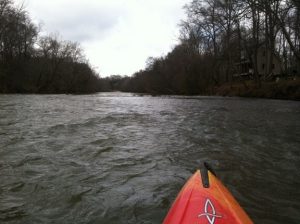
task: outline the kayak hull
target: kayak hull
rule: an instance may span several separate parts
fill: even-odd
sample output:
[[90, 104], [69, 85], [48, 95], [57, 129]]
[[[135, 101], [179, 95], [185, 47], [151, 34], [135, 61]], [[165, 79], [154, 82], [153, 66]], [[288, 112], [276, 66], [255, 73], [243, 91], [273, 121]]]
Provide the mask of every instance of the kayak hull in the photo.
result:
[[209, 186], [205, 186], [205, 183], [202, 182], [201, 172], [198, 170], [189, 180], [182, 189], [172, 206], [163, 223], [164, 224], [236, 224], [251, 224], [253, 223], [246, 213], [222, 183], [217, 178], [212, 172], [208, 171], [207, 175]]

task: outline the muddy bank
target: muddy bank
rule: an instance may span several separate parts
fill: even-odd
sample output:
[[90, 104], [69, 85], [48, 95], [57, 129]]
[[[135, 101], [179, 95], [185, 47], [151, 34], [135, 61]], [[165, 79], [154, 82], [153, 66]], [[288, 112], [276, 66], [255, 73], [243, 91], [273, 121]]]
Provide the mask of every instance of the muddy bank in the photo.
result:
[[262, 98], [279, 99], [300, 100], [300, 79], [295, 80], [283, 80], [268, 82], [261, 82], [261, 85], [256, 84], [254, 81], [249, 81], [229, 83], [224, 84], [217, 87], [214, 87], [213, 91], [213, 95], [228, 96], [252, 97]]

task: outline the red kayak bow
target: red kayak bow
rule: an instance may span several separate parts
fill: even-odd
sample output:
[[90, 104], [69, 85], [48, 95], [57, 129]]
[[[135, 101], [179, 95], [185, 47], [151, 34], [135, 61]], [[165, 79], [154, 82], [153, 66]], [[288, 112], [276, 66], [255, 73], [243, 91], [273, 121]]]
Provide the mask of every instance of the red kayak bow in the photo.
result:
[[172, 206], [163, 223], [164, 224], [251, 224], [253, 223], [245, 212], [231, 194], [215, 175], [205, 162], [204, 170], [203, 172], [197, 171], [189, 180], [182, 189]]

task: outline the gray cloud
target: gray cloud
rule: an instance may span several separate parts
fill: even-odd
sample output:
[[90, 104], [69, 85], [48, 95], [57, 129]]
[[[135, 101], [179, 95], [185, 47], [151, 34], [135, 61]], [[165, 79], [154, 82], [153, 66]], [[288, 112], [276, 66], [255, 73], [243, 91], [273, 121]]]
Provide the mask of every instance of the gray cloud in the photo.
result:
[[[184, 15], [182, 7], [188, 0], [42, 0], [26, 0], [25, 5], [34, 21], [43, 23], [43, 34], [50, 33], [59, 33], [62, 39], [76, 41], [81, 43], [86, 53], [87, 57], [94, 67], [98, 68], [101, 75], [105, 76], [113, 74], [124, 74], [129, 75], [143, 68], [148, 57], [151, 56], [157, 57], [166, 53], [177, 43], [178, 29], [177, 25]], [[19, 3], [23, 2], [24, 0], [14, 0]]]
[[89, 41], [96, 38], [101, 39], [118, 24], [118, 19], [121, 15], [117, 12], [111, 12], [107, 13], [107, 12], [94, 9], [85, 10], [78, 13], [66, 16], [58, 16], [56, 20], [52, 21], [49, 25], [49, 28], [52, 30], [58, 29], [58, 31], [63, 32], [65, 38], [72, 40], [81, 41], [79, 42]]
[[116, 27], [121, 17], [127, 13], [120, 8], [115, 7], [103, 6], [99, 7], [98, 5], [92, 4], [70, 4], [70, 2], [62, 2], [55, 4], [55, 7], [47, 8], [40, 4], [34, 6], [38, 7], [33, 12], [35, 19], [43, 24], [43, 30], [47, 32], [58, 32], [63, 35], [64, 39], [75, 41], [83, 42], [90, 41], [96, 38], [101, 40], [103, 38], [112, 30]]

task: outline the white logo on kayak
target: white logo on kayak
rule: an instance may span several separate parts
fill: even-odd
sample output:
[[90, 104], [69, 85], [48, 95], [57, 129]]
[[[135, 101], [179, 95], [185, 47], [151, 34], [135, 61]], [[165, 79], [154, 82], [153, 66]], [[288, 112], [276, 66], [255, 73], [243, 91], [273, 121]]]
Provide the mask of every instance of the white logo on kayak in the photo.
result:
[[211, 199], [207, 199], [205, 204], [204, 213], [198, 215], [199, 218], [205, 216], [207, 219], [209, 223], [210, 224], [214, 224], [217, 217], [218, 218], [222, 218], [222, 216], [217, 214], [215, 209], [211, 201], [209, 200]]

